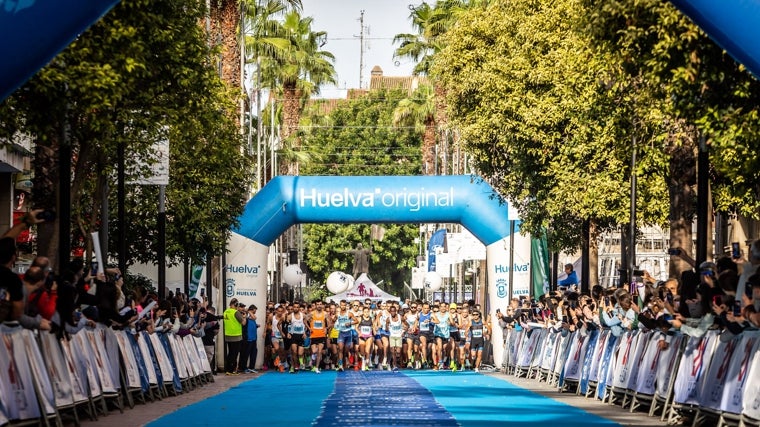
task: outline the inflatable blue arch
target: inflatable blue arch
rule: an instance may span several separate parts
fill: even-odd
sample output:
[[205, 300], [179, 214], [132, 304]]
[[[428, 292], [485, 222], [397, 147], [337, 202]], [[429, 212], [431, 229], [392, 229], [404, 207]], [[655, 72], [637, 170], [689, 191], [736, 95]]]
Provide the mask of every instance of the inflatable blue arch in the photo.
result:
[[247, 203], [243, 213], [239, 218], [239, 226], [232, 231], [264, 245], [269, 245], [291, 225], [304, 223], [433, 223], [441, 222], [460, 223], [487, 246], [510, 235], [507, 203], [481, 178], [474, 176], [453, 175], [449, 176], [280, 176], [273, 179]]
[[518, 217], [511, 217], [508, 203], [480, 177], [467, 175], [447, 176], [280, 176], [273, 179], [258, 192], [246, 205], [228, 245], [225, 291], [228, 298], [234, 297], [247, 304], [265, 305], [269, 280], [267, 271], [276, 268], [269, 252], [270, 245], [286, 230], [293, 225], [305, 223], [460, 223], [486, 246], [486, 263], [487, 299], [490, 313], [494, 316], [496, 307], [505, 307], [512, 295], [528, 295], [530, 280], [530, 236], [513, 235], [513, 225], [519, 224]]

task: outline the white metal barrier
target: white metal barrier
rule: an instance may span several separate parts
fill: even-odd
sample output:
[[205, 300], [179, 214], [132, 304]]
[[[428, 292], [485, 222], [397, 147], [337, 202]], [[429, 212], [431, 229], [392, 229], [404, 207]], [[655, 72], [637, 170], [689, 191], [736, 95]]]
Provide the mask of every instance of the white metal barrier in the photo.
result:
[[12, 324], [0, 324], [0, 389], [0, 426], [22, 424], [34, 421], [44, 425], [62, 425], [62, 417], [70, 412], [78, 426], [77, 407], [82, 408], [93, 420], [101, 413], [107, 412], [109, 403], [123, 411], [124, 401], [133, 407], [135, 395], [143, 401], [159, 399], [171, 393], [179, 395], [214, 379], [200, 338], [189, 335], [182, 337], [171, 334], [149, 334], [145, 332], [133, 335], [126, 331], [116, 331], [101, 325], [91, 330], [83, 330], [67, 339], [58, 340], [53, 334], [28, 330]]
[[736, 337], [721, 337], [720, 331], [710, 330], [702, 337], [691, 337], [679, 334], [665, 334], [659, 331], [634, 330], [616, 337], [607, 329], [571, 332], [551, 329], [535, 328], [531, 330], [507, 330], [502, 367], [503, 372], [547, 382], [564, 392], [572, 390], [587, 397], [593, 397], [609, 404], [619, 404], [634, 411], [648, 404], [650, 417], [660, 414], [661, 419], [672, 423], [685, 411], [693, 418], [693, 425], [745, 426], [750, 425], [757, 426], [760, 419], [760, 331], [748, 330]]

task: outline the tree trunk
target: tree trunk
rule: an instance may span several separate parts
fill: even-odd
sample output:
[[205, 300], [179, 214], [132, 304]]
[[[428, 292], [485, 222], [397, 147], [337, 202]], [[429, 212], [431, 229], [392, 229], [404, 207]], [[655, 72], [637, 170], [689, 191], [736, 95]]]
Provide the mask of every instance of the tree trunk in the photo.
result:
[[[294, 153], [300, 150], [300, 140], [297, 133], [301, 112], [301, 93], [295, 86], [286, 84], [283, 89], [282, 129], [281, 136], [283, 142], [287, 144]], [[295, 176], [299, 174], [298, 162], [294, 157], [281, 166], [287, 170], [287, 174]]]
[[437, 175], [436, 164], [436, 138], [435, 123], [434, 119], [431, 118], [426, 120], [423, 138], [423, 174], [428, 175]]
[[232, 87], [241, 88], [240, 49], [238, 34], [238, 30], [240, 26], [240, 3], [236, 0], [213, 0], [211, 3], [210, 17], [211, 23], [211, 32], [210, 37], [212, 45], [220, 47], [219, 70], [221, 78]]
[[[693, 223], [696, 196], [694, 186], [696, 182], [696, 160], [694, 147], [689, 144], [670, 148], [670, 175], [668, 179], [668, 185], [670, 201], [670, 248], [680, 248], [687, 254], [693, 257], [692, 223]], [[682, 272], [691, 268], [685, 261], [678, 257], [671, 257], [669, 268], [669, 276], [679, 278]]]
[[[37, 140], [35, 146], [35, 154], [33, 162], [34, 177], [32, 195], [32, 207], [46, 209], [57, 210], [59, 171], [57, 155], [60, 141], [60, 132], [56, 135], [50, 135], [47, 141]], [[37, 224], [37, 254], [48, 257], [53, 268], [58, 267], [55, 271], [61, 271], [58, 262], [59, 234], [58, 218], [52, 222]]]

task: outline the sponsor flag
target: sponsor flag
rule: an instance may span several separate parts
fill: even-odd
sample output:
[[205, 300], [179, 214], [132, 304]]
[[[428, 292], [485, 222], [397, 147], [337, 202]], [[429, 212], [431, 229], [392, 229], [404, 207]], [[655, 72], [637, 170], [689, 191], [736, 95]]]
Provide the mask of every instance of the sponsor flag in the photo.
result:
[[550, 269], [549, 262], [549, 255], [546, 234], [541, 237], [531, 239], [531, 288], [533, 296], [537, 298], [549, 292], [549, 273]]
[[428, 271], [436, 271], [436, 249], [442, 248], [442, 252], [447, 252], [446, 247], [446, 229], [439, 229], [431, 236], [428, 242]]

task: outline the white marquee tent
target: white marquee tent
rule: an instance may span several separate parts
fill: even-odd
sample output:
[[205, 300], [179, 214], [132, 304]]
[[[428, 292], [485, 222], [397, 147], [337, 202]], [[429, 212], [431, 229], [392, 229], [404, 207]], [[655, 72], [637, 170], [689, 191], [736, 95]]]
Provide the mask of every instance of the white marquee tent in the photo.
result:
[[373, 282], [369, 278], [366, 273], [362, 273], [355, 281], [354, 287], [345, 292], [328, 297], [326, 301], [338, 302], [344, 299], [348, 301], [369, 299], [373, 301], [386, 301], [391, 300], [396, 301], [400, 301], [400, 298], [383, 291]]

